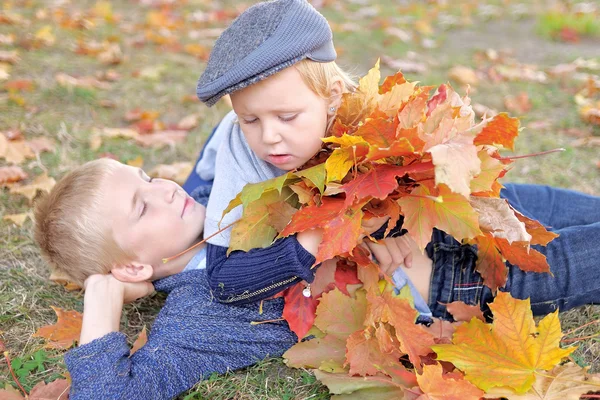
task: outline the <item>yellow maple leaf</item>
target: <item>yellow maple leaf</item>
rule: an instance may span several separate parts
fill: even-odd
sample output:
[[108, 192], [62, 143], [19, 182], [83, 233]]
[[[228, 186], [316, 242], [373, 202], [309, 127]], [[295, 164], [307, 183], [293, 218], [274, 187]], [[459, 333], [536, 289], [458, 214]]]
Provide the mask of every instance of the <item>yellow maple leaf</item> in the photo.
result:
[[557, 311], [543, 318], [537, 328], [533, 319], [529, 299], [523, 300], [514, 299], [509, 293], [498, 292], [498, 296], [490, 306], [494, 316], [494, 323], [487, 324], [475, 318], [457, 328], [452, 340], [453, 344], [436, 345], [431, 348], [437, 353], [438, 359], [451, 362], [465, 374], [465, 378], [484, 391], [494, 387], [510, 387], [518, 393], [526, 393], [535, 382], [538, 370], [550, 370], [576, 348], [561, 349], [559, 345], [562, 335]]

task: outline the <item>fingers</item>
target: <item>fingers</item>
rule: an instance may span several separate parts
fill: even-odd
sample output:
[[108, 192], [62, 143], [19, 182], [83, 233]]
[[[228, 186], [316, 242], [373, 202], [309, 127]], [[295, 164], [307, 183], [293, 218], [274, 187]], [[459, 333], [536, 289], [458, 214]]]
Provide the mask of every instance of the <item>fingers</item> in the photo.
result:
[[413, 253], [410, 245], [406, 235], [400, 237], [394, 238], [402, 255], [404, 265], [408, 268], [412, 268]]
[[388, 249], [385, 245], [369, 241], [364, 242], [370, 250], [373, 256], [376, 260], [381, 270], [387, 274], [387, 271], [392, 268], [392, 257]]

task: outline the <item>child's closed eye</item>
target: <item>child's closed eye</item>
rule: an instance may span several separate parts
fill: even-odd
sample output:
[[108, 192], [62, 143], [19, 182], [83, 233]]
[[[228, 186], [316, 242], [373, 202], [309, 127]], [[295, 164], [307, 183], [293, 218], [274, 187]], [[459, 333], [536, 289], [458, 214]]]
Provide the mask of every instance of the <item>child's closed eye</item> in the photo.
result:
[[295, 119], [298, 115], [299, 114], [294, 114], [290, 115], [285, 115], [279, 116], [280, 121], [289, 122]]

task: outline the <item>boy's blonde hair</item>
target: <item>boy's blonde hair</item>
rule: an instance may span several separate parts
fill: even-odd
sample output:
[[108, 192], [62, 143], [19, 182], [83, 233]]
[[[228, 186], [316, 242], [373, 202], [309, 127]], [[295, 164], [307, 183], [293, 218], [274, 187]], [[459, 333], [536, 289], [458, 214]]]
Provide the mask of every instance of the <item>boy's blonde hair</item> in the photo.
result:
[[93, 274], [108, 274], [115, 263], [126, 262], [132, 258], [115, 242], [110, 225], [102, 216], [101, 208], [103, 196], [101, 185], [118, 164], [108, 159], [99, 159], [85, 164], [70, 172], [59, 181], [50, 193], [36, 200], [34, 208], [35, 219], [34, 238], [40, 247], [42, 256], [58, 274], [68, 276], [71, 281], [82, 287], [86, 278]]
[[[350, 75], [337, 65], [335, 61], [324, 63], [316, 62], [309, 59], [305, 59], [294, 65], [299, 72], [307, 86], [314, 92], [321, 97], [327, 99], [331, 99], [331, 86], [335, 79], [339, 78], [342, 82], [342, 89], [343, 93], [354, 92], [358, 86], [354, 79]], [[327, 132], [331, 127], [335, 118], [329, 118], [327, 128]]]

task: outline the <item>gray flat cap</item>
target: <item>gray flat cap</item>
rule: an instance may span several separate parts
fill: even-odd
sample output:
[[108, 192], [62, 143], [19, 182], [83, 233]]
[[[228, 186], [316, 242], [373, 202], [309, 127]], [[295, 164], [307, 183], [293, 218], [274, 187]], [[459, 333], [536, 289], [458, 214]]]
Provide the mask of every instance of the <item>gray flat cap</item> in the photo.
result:
[[256, 4], [245, 11], [225, 30], [217, 40], [211, 53], [206, 69], [198, 81], [197, 95], [200, 100], [209, 106], [213, 105], [223, 96], [258, 82], [306, 58], [319, 62], [328, 62], [336, 60], [336, 53], [333, 46], [331, 30], [325, 18], [305, 0], [276, 0]]

